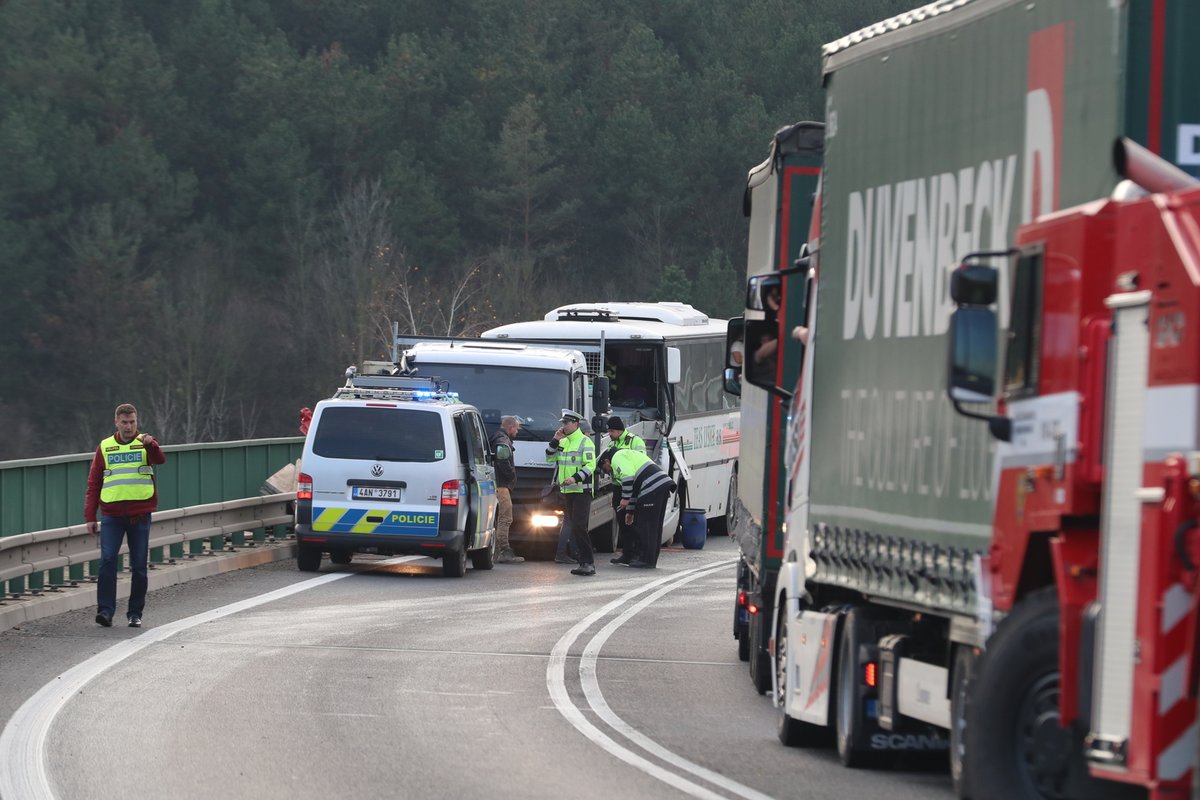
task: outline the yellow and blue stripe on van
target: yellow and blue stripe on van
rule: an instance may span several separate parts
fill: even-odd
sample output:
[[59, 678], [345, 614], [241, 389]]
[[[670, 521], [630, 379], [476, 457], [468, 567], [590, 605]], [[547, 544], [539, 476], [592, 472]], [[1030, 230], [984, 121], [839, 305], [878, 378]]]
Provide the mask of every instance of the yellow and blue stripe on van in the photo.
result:
[[437, 536], [439, 514], [420, 511], [409, 511], [394, 509], [354, 509], [313, 506], [312, 531], [318, 532], [377, 534], [392, 534], [422, 536]]

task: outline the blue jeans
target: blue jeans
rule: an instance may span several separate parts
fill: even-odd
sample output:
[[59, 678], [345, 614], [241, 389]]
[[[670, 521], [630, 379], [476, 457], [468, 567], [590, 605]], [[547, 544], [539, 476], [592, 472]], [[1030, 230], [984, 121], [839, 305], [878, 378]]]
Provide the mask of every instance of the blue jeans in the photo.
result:
[[115, 615], [116, 603], [117, 565], [123, 538], [128, 541], [130, 570], [132, 576], [127, 616], [143, 616], [148, 583], [148, 555], [150, 515], [146, 514], [136, 517], [118, 517], [102, 515], [100, 522], [101, 555], [97, 591], [98, 612], [111, 617]]

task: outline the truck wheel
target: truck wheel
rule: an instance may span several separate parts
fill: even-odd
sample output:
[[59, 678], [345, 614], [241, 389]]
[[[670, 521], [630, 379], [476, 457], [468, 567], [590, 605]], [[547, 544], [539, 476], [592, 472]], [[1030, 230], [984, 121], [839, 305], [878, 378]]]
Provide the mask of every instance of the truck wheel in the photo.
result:
[[449, 551], [443, 556], [442, 563], [443, 576], [447, 577], [463, 577], [466, 572], [466, 551], [461, 547], [457, 549]]
[[347, 565], [351, 563], [352, 559], [352, 552], [348, 550], [338, 550], [330, 552], [330, 559], [333, 564], [342, 565]]
[[749, 615], [744, 606], [739, 603], [738, 598], [744, 592], [748, 591], [746, 577], [748, 569], [744, 558], [739, 558], [735, 591], [733, 634], [738, 643], [738, 656], [740, 661], [747, 662], [750, 656], [750, 641], [749, 626], [744, 619]]
[[319, 570], [321, 562], [322, 552], [320, 548], [300, 543], [297, 547], [297, 564], [299, 571], [306, 572], [315, 572]]
[[768, 637], [767, 632], [769, 623], [760, 607], [759, 613], [751, 616], [749, 624], [749, 668], [753, 685], [758, 694], [765, 694], [772, 686], [772, 670], [774, 665], [766, 650], [765, 643]]
[[497, 552], [497, 540], [493, 533], [490, 544], [487, 548], [476, 550], [471, 552], [470, 556], [473, 567], [478, 570], [489, 570], [493, 568], [495, 564], [495, 559]]
[[793, 747], [812, 747], [824, 745], [828, 739], [828, 731], [825, 727], [801, 721], [788, 716], [786, 712], [786, 698], [789, 690], [787, 662], [788, 650], [787, 628], [785, 618], [785, 605], [781, 604], [777, 617], [775, 644], [775, 665], [777, 720], [777, 735], [783, 745]]
[[[749, 661], [750, 655], [749, 631], [745, 626], [741, 626], [735, 622], [735, 626], [737, 626], [738, 656], [739, 660], [743, 662]], [[738, 611], [735, 600], [735, 615]]]
[[836, 691], [835, 698], [836, 739], [838, 755], [843, 765], [849, 768], [864, 767], [870, 760], [871, 754], [860, 747], [864, 713], [859, 676], [861, 672], [858, 656], [860, 643], [863, 637], [863, 615], [859, 609], [851, 609], [841, 622], [841, 636], [838, 644], [834, 683]]
[[1000, 624], [979, 661], [971, 683], [980, 689], [971, 695], [966, 709], [966, 729], [969, 733], [969, 749], [965, 751], [965, 769], [968, 785], [975, 788], [977, 800], [1000, 798], [1007, 800], [1036, 800], [1061, 797], [1069, 774], [1073, 745], [1071, 733], [1059, 727], [1060, 680], [1058, 658], [1059, 607], [1054, 587], [1029, 594]]
[[974, 649], [960, 644], [956, 649], [951, 678], [951, 719], [949, 757], [949, 766], [956, 798], [960, 800], [969, 800], [972, 795], [964, 769], [966, 745], [966, 721], [968, 702], [976, 659]]

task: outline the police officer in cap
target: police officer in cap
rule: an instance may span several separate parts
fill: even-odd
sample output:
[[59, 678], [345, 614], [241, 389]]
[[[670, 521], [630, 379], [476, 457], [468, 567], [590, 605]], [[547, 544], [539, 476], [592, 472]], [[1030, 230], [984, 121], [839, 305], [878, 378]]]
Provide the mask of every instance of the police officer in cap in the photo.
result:
[[588, 530], [596, 456], [594, 443], [581, 429], [582, 415], [572, 410], [563, 408], [560, 428], [555, 432], [546, 450], [546, 459], [555, 469], [555, 480], [564, 499], [564, 532], [568, 533], [578, 555], [578, 566], [571, 570], [572, 574], [583, 576], [595, 575], [593, 553]]

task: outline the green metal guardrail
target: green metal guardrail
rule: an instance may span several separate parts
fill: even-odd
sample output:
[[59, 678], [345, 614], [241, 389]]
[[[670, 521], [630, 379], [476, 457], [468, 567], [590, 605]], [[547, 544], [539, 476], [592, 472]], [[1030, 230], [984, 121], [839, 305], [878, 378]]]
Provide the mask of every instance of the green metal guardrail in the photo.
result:
[[[263, 482], [283, 467], [301, 457], [303, 436], [272, 439], [164, 446], [168, 461], [156, 469], [160, 511], [259, 496]], [[82, 522], [87, 477], [93, 453], [85, 453], [45, 458], [0, 462], [0, 537], [68, 526]], [[62, 568], [28, 576], [30, 590], [39, 591], [48, 583], [52, 586], [65, 584]], [[25, 577], [0, 583], [0, 600], [6, 595], [26, 592]], [[85, 580], [83, 564], [68, 566], [70, 582]], [[151, 561], [162, 562], [164, 558], [162, 547], [151, 550]], [[182, 544], [170, 546], [170, 558], [182, 557]], [[189, 542], [193, 553], [203, 550], [204, 540]], [[88, 564], [89, 574], [98, 574], [98, 560]]]

